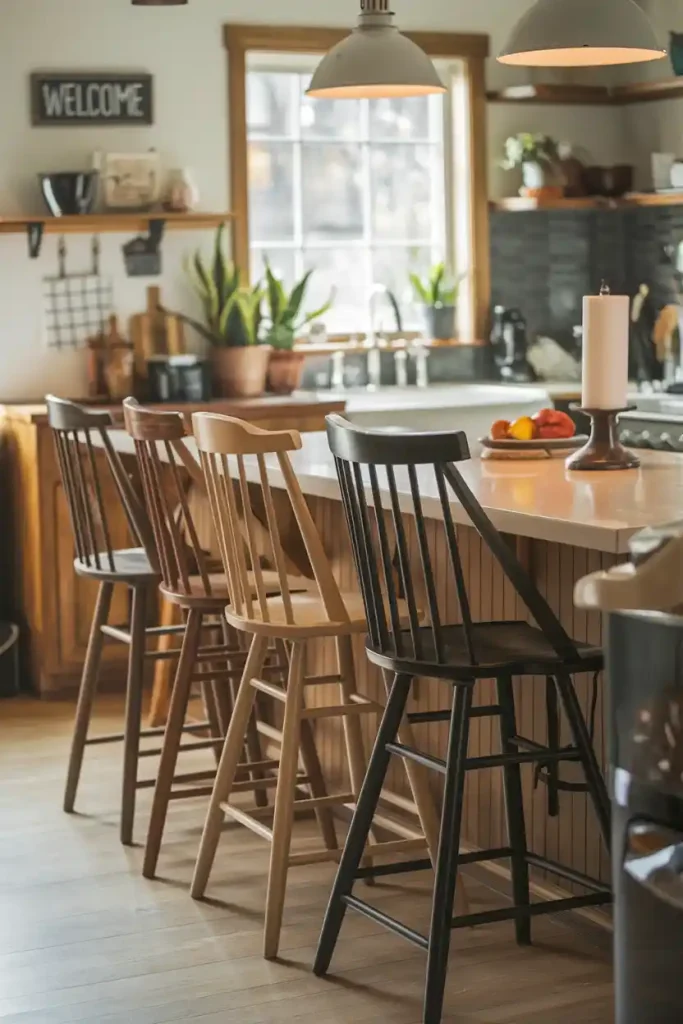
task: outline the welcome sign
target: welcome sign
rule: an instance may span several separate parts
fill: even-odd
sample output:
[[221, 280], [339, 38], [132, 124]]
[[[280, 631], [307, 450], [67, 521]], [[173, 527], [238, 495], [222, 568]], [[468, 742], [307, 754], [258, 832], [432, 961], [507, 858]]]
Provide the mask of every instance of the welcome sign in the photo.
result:
[[77, 73], [51, 72], [31, 74], [31, 94], [32, 124], [38, 126], [149, 125], [153, 123], [153, 78], [148, 74]]

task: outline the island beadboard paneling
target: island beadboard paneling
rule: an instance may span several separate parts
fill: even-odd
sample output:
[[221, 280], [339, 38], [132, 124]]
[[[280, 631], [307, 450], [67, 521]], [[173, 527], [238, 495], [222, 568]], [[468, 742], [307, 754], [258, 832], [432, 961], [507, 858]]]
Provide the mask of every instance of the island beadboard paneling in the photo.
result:
[[[529, 848], [595, 877], [609, 878], [609, 864], [595, 818], [584, 793], [560, 793], [560, 816], [551, 819], [547, 813], [547, 793], [545, 785], [534, 787], [532, 767], [523, 767], [524, 796]], [[574, 581], [589, 572], [614, 565], [615, 556], [553, 543], [524, 541], [520, 549], [540, 589], [571, 634], [578, 640], [601, 643], [601, 616], [574, 609], [572, 596]], [[462, 527], [457, 531], [474, 619], [528, 619], [527, 612], [490, 552], [473, 529]], [[463, 840], [478, 847], [505, 845], [503, 784], [501, 769], [468, 773], [463, 822]], [[329, 499], [309, 498], [309, 504], [341, 588], [356, 590], [357, 586], [341, 503]], [[515, 680], [519, 732], [544, 743], [547, 739], [545, 689], [543, 676]], [[444, 621], [460, 622], [456, 595], [446, 555], [442, 524], [433, 520], [427, 522], [430, 548]], [[318, 747], [327, 779], [336, 786], [344, 781], [344, 746], [341, 724], [334, 719], [318, 723]], [[419, 680], [414, 687], [413, 710], [423, 710], [450, 707], [452, 685], [439, 680]], [[385, 687], [380, 673], [365, 657], [362, 638], [358, 638], [355, 648], [359, 691], [382, 701]], [[496, 717], [472, 721], [469, 754], [476, 756], [499, 751]], [[420, 746], [431, 753], [444, 756], [448, 728], [444, 722], [415, 727]], [[606, 755], [607, 691], [601, 678], [595, 719], [596, 749], [604, 766]], [[312, 649], [310, 671], [329, 673], [335, 670], [334, 651], [329, 643], [318, 640]], [[582, 706], [587, 715], [591, 704], [592, 676], [580, 676], [575, 678]], [[482, 680], [475, 691], [475, 703], [495, 704], [495, 682]], [[410, 796], [402, 765], [393, 763], [388, 787]], [[375, 716], [363, 716], [367, 752], [371, 750], [376, 725]], [[580, 769], [571, 763], [561, 766], [562, 779], [581, 781]], [[408, 519], [411, 558], [418, 558], [414, 522]], [[563, 721], [561, 743], [571, 741]], [[557, 885], [558, 879], [549, 877], [547, 881]], [[309, 694], [315, 704], [315, 691]]]

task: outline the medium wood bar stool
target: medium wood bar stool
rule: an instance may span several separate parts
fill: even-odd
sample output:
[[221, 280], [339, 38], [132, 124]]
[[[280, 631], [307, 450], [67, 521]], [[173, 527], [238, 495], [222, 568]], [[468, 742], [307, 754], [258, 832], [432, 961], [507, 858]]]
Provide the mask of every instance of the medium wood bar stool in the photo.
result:
[[[359, 716], [382, 711], [380, 706], [357, 693], [351, 637], [367, 630], [361, 595], [340, 593], [287, 453], [302, 447], [297, 431], [268, 432], [232, 418], [202, 413], [193, 415], [193, 425], [231, 596], [226, 614], [229, 624], [251, 637], [251, 644], [211, 800], [191, 890], [195, 899], [204, 895], [225, 815], [243, 824], [272, 843], [265, 917], [264, 956], [274, 958], [279, 948], [288, 867], [339, 859], [336, 845], [326, 841], [323, 851], [290, 852], [295, 809], [314, 810], [339, 804], [353, 809], [366, 767]], [[257, 811], [245, 811], [230, 802], [244, 731], [257, 692], [266, 694], [284, 707], [282, 743], [272, 829]], [[302, 730], [313, 721], [334, 718], [342, 720], [350, 778], [350, 792], [336, 795], [297, 800], [299, 747]], [[270, 456], [284, 479], [285, 491], [316, 579], [306, 593], [292, 593], [284, 568], [282, 541], [265, 456]], [[257, 557], [256, 522], [249, 490], [250, 478], [256, 486], [266, 514], [270, 555], [280, 577], [280, 595], [269, 598]], [[333, 638], [337, 648], [339, 672], [328, 676], [307, 676], [305, 664], [307, 643], [314, 638]], [[289, 673], [286, 687], [275, 686], [260, 677], [268, 641], [286, 642], [289, 650]], [[382, 824], [401, 839], [370, 845], [365, 855], [425, 850], [425, 839], [419, 832], [406, 840], [404, 829], [387, 819]], [[339, 701], [307, 709], [305, 695], [308, 686], [335, 686]], [[255, 589], [251, 584], [243, 554], [240, 508], [253, 569]], [[397, 614], [407, 616], [407, 608], [400, 602]]]
[[[531, 942], [531, 916], [608, 903], [612, 897], [607, 886], [527, 850], [520, 766], [525, 763], [555, 765], [564, 760], [580, 763], [605, 844], [609, 847], [610, 809], [606, 788], [571, 677], [573, 673], [600, 671], [602, 650], [572, 640], [468, 488], [455, 463], [470, 458], [464, 433], [391, 434], [357, 428], [339, 416], [328, 417], [328, 439], [335, 459], [369, 626], [367, 654], [371, 661], [394, 674], [394, 682], [344, 850], [324, 922], [314, 968], [319, 976], [327, 972], [348, 906], [428, 951], [424, 1023], [437, 1024], [441, 1021], [451, 928], [512, 919], [520, 945]], [[425, 937], [352, 894], [355, 880], [368, 874], [361, 861], [391, 755], [423, 764], [444, 776], [445, 790], [430, 932]], [[451, 507], [455, 497], [536, 622], [473, 622]], [[466, 772], [502, 766], [509, 845], [461, 855], [460, 833]], [[558, 750], [518, 735], [512, 678], [542, 675], [553, 679], [573, 736], [573, 746]], [[414, 678], [436, 678], [453, 686], [454, 696], [450, 710], [407, 715], [415, 724], [450, 720], [447, 759], [437, 758], [398, 741], [397, 734]], [[453, 917], [455, 883], [460, 865], [506, 858], [511, 862], [513, 906]], [[462, 623], [442, 624], [423, 508], [424, 497], [438, 502], [444, 537]], [[588, 894], [530, 904], [529, 865], [544, 868], [588, 890]], [[477, 757], [467, 756], [471, 718], [495, 715], [500, 727], [501, 753]], [[478, 679], [496, 679], [498, 699], [497, 705], [472, 706]], [[415, 522], [418, 556], [411, 562], [403, 511], [408, 504]], [[420, 625], [416, 604], [423, 593], [429, 610], [429, 625]], [[403, 626], [398, 600], [408, 603], [409, 627]], [[389, 512], [383, 514], [383, 493], [388, 496]], [[390, 548], [395, 538], [397, 573]], [[397, 867], [388, 865], [381, 873], [390, 875]], [[415, 870], [430, 866], [418, 860]]]
[[[181, 653], [177, 666], [151, 814], [142, 874], [151, 879], [155, 874], [170, 800], [211, 795], [215, 769], [176, 776], [175, 771], [179, 754], [190, 747], [196, 749], [203, 744], [181, 744], [193, 683], [199, 683], [217, 708], [212, 746], [219, 754], [231, 716], [235, 682], [241, 678], [246, 655], [241, 635], [230, 629], [223, 613], [230, 597], [226, 577], [201, 547], [181, 471], [185, 471], [194, 485], [205, 491], [204, 479], [198, 463], [186, 446], [184, 421], [181, 413], [144, 409], [132, 398], [124, 402], [125, 425], [135, 444], [145, 500], [154, 535], [162, 576], [160, 590], [165, 600], [181, 608], [186, 617]], [[256, 720], [252, 714], [247, 726], [244, 747], [244, 760], [236, 790], [252, 789], [258, 807], [268, 806], [267, 790], [276, 784], [272, 772], [278, 761], [263, 758]], [[202, 644], [201, 630], [217, 626], [224, 636], [222, 645]], [[279, 594], [280, 580], [276, 573], [263, 570], [264, 585], [269, 594]], [[314, 787], [320, 784], [322, 775], [313, 750], [307, 768]], [[269, 671], [287, 670], [287, 654], [279, 651], [280, 663], [270, 664]], [[288, 577], [288, 584], [295, 590], [307, 589], [309, 581]]]
[[[77, 574], [99, 583], [99, 588], [82, 675], [63, 806], [66, 812], [73, 812], [86, 746], [123, 740], [124, 752], [120, 831], [121, 843], [132, 844], [136, 791], [150, 783], [137, 780], [141, 736], [159, 736], [163, 729], [141, 730], [141, 709], [145, 660], [159, 657], [156, 651], [146, 651], [146, 639], [179, 632], [176, 628], [146, 627], [146, 600], [148, 592], [156, 589], [160, 578], [151, 528], [142, 503], [107, 435], [113, 420], [108, 412], [90, 410], [54, 396], [46, 396], [48, 415], [54, 438], [58, 463], [75, 539], [76, 555], [74, 566]], [[88, 738], [89, 727], [105, 639], [123, 642], [129, 646], [124, 734]], [[104, 497], [112, 481], [125, 513], [129, 531], [138, 547], [115, 549]], [[108, 622], [115, 584], [127, 587], [131, 596], [130, 626], [112, 626]], [[104, 449], [104, 466], [99, 453]]]

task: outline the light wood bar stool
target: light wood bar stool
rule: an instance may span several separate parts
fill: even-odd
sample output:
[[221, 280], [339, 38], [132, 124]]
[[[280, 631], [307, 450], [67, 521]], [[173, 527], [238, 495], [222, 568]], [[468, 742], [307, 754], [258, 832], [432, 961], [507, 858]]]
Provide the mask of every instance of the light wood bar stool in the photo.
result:
[[[381, 706], [357, 693], [351, 639], [354, 634], [365, 634], [367, 627], [360, 593], [341, 594], [287, 453], [301, 447], [301, 436], [295, 431], [270, 432], [229, 417], [201, 413], [193, 415], [193, 426], [232, 600], [225, 613], [230, 626], [251, 636], [251, 644], [213, 791], [191, 889], [193, 897], [202, 898], [208, 882], [225, 816], [238, 821], [272, 843], [265, 917], [264, 955], [271, 959], [278, 953], [288, 867], [338, 859], [338, 850], [326, 842], [326, 850], [290, 852], [295, 809], [309, 810], [341, 804], [353, 810], [364, 777], [365, 761], [359, 715], [381, 712]], [[257, 808], [247, 811], [231, 803], [244, 733], [257, 692], [267, 695], [283, 706], [282, 744], [272, 829]], [[302, 729], [311, 722], [340, 717], [343, 723], [351, 791], [337, 795], [297, 800], [299, 747]], [[288, 499], [315, 577], [314, 585], [305, 593], [292, 593], [285, 570], [282, 541], [265, 456], [273, 455], [283, 478]], [[270, 550], [280, 581], [280, 595], [269, 597], [257, 557], [256, 522], [249, 487], [248, 471], [252, 469], [259, 499], [265, 509]], [[339, 665], [339, 673], [317, 677], [306, 676], [306, 643], [315, 637], [335, 640]], [[394, 841], [369, 844], [365, 860], [381, 854], [396, 854], [425, 848], [425, 837], [419, 832], [407, 833], [404, 826], [385, 818], [384, 829], [401, 837]], [[260, 678], [269, 641], [284, 641], [290, 650], [289, 673], [286, 688]], [[330, 685], [338, 688], [339, 701], [325, 706], [306, 708], [306, 687]], [[240, 510], [253, 570], [253, 585], [245, 563]], [[248, 466], [244, 456], [254, 456]], [[407, 608], [398, 611], [407, 618]]]
[[[136, 790], [153, 784], [153, 780], [138, 780], [141, 737], [160, 736], [162, 729], [141, 730], [141, 712], [145, 660], [178, 656], [173, 650], [162, 655], [146, 648], [146, 639], [179, 633], [178, 627], [146, 627], [147, 594], [156, 588], [160, 579], [151, 528], [142, 502], [111, 443], [107, 430], [113, 425], [109, 412], [91, 410], [53, 396], [45, 397], [60, 471], [75, 540], [76, 555], [74, 567], [77, 574], [98, 583], [99, 589], [82, 674], [63, 805], [68, 814], [74, 809], [85, 749], [89, 745], [123, 741], [124, 753], [120, 829], [121, 843], [132, 844]], [[129, 648], [126, 694], [125, 728], [123, 734], [89, 736], [90, 719], [97, 686], [105, 639], [125, 643]], [[123, 507], [135, 547], [116, 547], [104, 496], [111, 495], [112, 486]], [[115, 584], [129, 588], [131, 611], [129, 625], [117, 626], [108, 624]], [[145, 756], [159, 751], [145, 750]]]
[[[235, 682], [241, 677], [246, 655], [242, 635], [230, 629], [223, 613], [230, 597], [226, 578], [221, 569], [218, 573], [200, 544], [182, 476], [183, 469], [195, 485], [205, 488], [202, 472], [186, 446], [184, 420], [180, 413], [144, 409], [132, 398], [124, 402], [125, 425], [135, 444], [145, 500], [153, 530], [162, 577], [160, 592], [167, 601], [181, 608], [186, 617], [181, 654], [177, 666], [151, 814], [142, 874], [150, 878], [155, 876], [169, 803], [177, 798], [209, 796], [215, 769], [178, 776], [174, 775], [179, 754], [189, 746], [180, 744], [193, 684], [200, 683], [208, 698], [207, 705], [216, 707], [214, 737], [209, 743], [220, 750], [232, 711]], [[236, 788], [253, 790], [257, 806], [268, 806], [267, 791], [277, 783], [272, 773], [278, 761], [263, 758], [256, 722], [252, 714], [243, 737], [245, 759]], [[223, 633], [222, 645], [201, 644], [201, 630], [213, 626]], [[315, 755], [310, 757], [307, 766], [312, 786], [322, 786], [322, 774]], [[278, 575], [264, 570], [262, 574], [267, 593], [279, 594], [280, 582]], [[279, 651], [280, 664], [271, 665], [269, 671], [287, 670], [287, 652]], [[309, 581], [288, 577], [287, 582], [294, 590], [309, 587]], [[188, 789], [176, 784], [197, 783]], [[312, 743], [305, 748], [309, 756]]]

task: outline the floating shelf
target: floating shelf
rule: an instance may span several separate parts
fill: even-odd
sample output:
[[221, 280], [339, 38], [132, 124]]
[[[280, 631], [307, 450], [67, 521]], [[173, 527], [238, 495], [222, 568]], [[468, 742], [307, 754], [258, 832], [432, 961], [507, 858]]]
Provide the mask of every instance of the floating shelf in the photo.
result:
[[494, 103], [577, 105], [624, 105], [683, 97], [683, 76], [656, 82], [641, 82], [628, 85], [613, 87], [574, 85], [561, 85], [546, 83], [518, 85], [487, 93], [487, 99]]
[[44, 232], [50, 234], [134, 232], [148, 230], [151, 222], [162, 221], [168, 230], [193, 229], [197, 230], [215, 228], [232, 219], [233, 215], [229, 213], [195, 213], [179, 214], [160, 210], [146, 213], [96, 214], [56, 217], [47, 214], [43, 216], [38, 215], [24, 216], [0, 217], [0, 234], [24, 232], [31, 225], [43, 225]]
[[524, 212], [540, 210], [573, 210], [614, 209], [621, 204], [621, 200], [610, 199], [605, 197], [591, 197], [539, 199], [516, 196], [493, 201], [490, 205], [492, 209], [511, 212]]
[[490, 102], [523, 104], [524, 103], [589, 105], [610, 105], [613, 101], [608, 87], [598, 86], [540, 84], [525, 84], [510, 87], [497, 91], [491, 91], [487, 93], [487, 98]]

